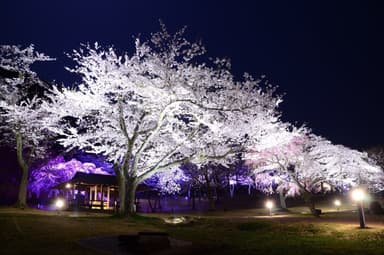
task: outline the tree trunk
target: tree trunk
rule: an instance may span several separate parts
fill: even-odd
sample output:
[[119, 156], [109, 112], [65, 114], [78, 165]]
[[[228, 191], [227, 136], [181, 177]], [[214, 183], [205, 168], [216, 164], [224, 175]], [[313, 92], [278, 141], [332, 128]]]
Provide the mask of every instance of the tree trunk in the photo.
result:
[[209, 210], [215, 210], [215, 203], [213, 195], [213, 189], [212, 189], [208, 174], [205, 174], [205, 178], [207, 191], [207, 196], [209, 203]]
[[119, 205], [118, 214], [122, 215], [120, 216], [124, 216], [127, 214], [126, 209], [126, 187], [127, 187], [125, 178], [121, 175], [123, 174], [117, 174], [118, 183], [119, 201]]
[[286, 203], [286, 199], [284, 195], [284, 193], [281, 189], [278, 193], [279, 195], [280, 205], [282, 209], [286, 210], [287, 208]]
[[16, 135], [16, 147], [17, 157], [18, 163], [22, 171], [22, 174], [20, 183], [19, 187], [18, 198], [16, 203], [16, 207], [23, 209], [27, 207], [28, 207], [26, 202], [27, 198], [27, 192], [28, 176], [29, 168], [23, 157], [23, 152], [22, 139], [21, 134], [17, 132]]
[[195, 188], [192, 187], [191, 190], [192, 205], [192, 210], [195, 210], [196, 209], [195, 194], [196, 196], [195, 192]]
[[312, 195], [311, 193], [306, 190], [303, 190], [302, 192], [304, 200], [304, 201], [310, 210], [310, 211], [314, 216], [318, 217], [320, 216], [317, 210], [316, 210]]
[[304, 201], [310, 210], [310, 211], [314, 216], [319, 217], [320, 215], [318, 210], [316, 210], [312, 195], [309, 191], [306, 190], [305, 186], [300, 183], [291, 173], [290, 175], [295, 182], [298, 186], [303, 197]]
[[119, 187], [119, 197], [120, 201], [119, 214], [122, 216], [131, 216], [136, 214], [135, 195], [137, 186], [135, 178], [125, 178], [124, 176], [120, 176], [118, 179]]
[[207, 196], [209, 201], [209, 210], [215, 210], [215, 201], [213, 195], [212, 189], [209, 185], [207, 192]]
[[209, 203], [209, 210], [215, 210], [215, 202], [213, 194], [213, 190], [210, 184], [210, 182], [208, 182], [206, 183], [207, 187], [207, 196]]
[[28, 168], [23, 168], [22, 166], [22, 175], [19, 187], [18, 198], [16, 205], [17, 207], [23, 209], [27, 207], [28, 207], [26, 202], [27, 198], [27, 193], [28, 175]]
[[114, 165], [114, 169], [117, 179], [118, 183], [119, 201], [120, 202], [119, 207], [118, 214], [121, 216], [125, 217], [134, 215], [136, 212], [135, 200], [135, 196], [137, 185], [137, 179], [136, 177], [128, 176], [125, 175], [121, 165], [116, 164]]
[[136, 210], [135, 197], [136, 193], [137, 185], [134, 178], [131, 178], [127, 180], [126, 199], [126, 203], [125, 203], [127, 214], [127, 215], [131, 216], [136, 214]]

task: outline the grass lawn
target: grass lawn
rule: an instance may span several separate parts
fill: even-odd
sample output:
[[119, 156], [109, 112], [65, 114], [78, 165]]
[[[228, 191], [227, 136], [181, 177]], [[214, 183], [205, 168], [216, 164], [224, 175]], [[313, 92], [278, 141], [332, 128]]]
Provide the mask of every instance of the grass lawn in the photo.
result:
[[355, 215], [350, 213], [327, 214], [317, 220], [311, 216], [267, 217], [257, 217], [253, 218], [225, 215], [194, 218], [192, 222], [184, 225], [166, 225], [161, 219], [145, 217], [137, 217], [133, 219], [126, 219], [94, 214], [77, 217], [69, 213], [60, 215], [38, 211], [14, 211], [2, 208], [0, 212], [0, 254], [106, 254], [84, 248], [77, 244], [78, 240], [91, 237], [133, 233], [144, 230], [160, 230], [167, 231], [173, 238], [192, 241], [193, 245], [185, 254], [281, 254], [287, 255], [294, 254], [384, 254], [384, 217], [367, 216], [368, 229], [357, 229], [358, 223]]

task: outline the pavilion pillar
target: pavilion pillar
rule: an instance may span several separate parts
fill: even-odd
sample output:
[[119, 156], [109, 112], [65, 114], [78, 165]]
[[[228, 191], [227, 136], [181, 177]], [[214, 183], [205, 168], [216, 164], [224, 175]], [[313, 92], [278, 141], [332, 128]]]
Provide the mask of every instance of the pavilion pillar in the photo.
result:
[[94, 188], [95, 191], [94, 195], [94, 199], [96, 202], [97, 198], [97, 185], [95, 185]]
[[107, 190], [107, 207], [109, 210], [110, 204], [110, 188], [108, 185]]
[[92, 199], [92, 193], [93, 187], [90, 187], [89, 190], [89, 200], [91, 203]]
[[104, 194], [102, 193], [104, 193], [103, 189], [103, 185], [101, 183], [101, 210], [104, 210]]

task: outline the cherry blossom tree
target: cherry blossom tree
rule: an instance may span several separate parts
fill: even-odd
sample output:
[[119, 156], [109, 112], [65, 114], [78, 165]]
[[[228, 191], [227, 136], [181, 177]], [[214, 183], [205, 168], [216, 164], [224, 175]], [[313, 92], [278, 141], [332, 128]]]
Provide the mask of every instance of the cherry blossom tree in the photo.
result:
[[384, 189], [384, 175], [381, 170], [373, 161], [369, 159], [366, 153], [360, 152], [341, 145], [334, 145], [330, 141], [318, 136], [311, 134], [306, 129], [296, 130], [291, 131], [292, 135], [291, 140], [284, 145], [280, 145], [277, 147], [266, 148], [260, 151], [254, 151], [248, 154], [248, 157], [255, 166], [254, 172], [258, 188], [262, 189], [267, 192], [275, 192], [284, 193], [288, 196], [302, 195], [312, 213], [316, 214], [315, 206], [311, 195], [331, 189], [342, 191], [348, 190], [355, 186], [363, 185], [373, 192]]
[[263, 80], [257, 80], [246, 74], [242, 81], [236, 81], [230, 71], [230, 66], [227, 60], [218, 59], [209, 64], [197, 62], [196, 58], [206, 52], [201, 43], [191, 43], [183, 37], [184, 29], [171, 36], [162, 24], [161, 31], [152, 35], [149, 41], [143, 42], [139, 39], [135, 39], [135, 50], [133, 54], [118, 53], [112, 48], [104, 49], [97, 44], [93, 46], [85, 45], [79, 50], [75, 50], [70, 56], [76, 63], [74, 67], [67, 69], [81, 76], [83, 81], [75, 89], [63, 88], [54, 88], [50, 97], [51, 103], [46, 105], [46, 110], [51, 112], [56, 117], [48, 119], [50, 130], [61, 136], [59, 142], [68, 149], [76, 148], [92, 153], [105, 155], [114, 166], [119, 185], [120, 203], [120, 213], [126, 215], [134, 213], [134, 196], [137, 185], [159, 171], [170, 171], [180, 164], [187, 161], [202, 162], [208, 159], [225, 162], [229, 156], [242, 150], [249, 144], [260, 140], [268, 128], [277, 124], [279, 116], [276, 110], [281, 98], [274, 95], [274, 90], [270, 85], [263, 89]]
[[23, 208], [27, 207], [26, 200], [28, 176], [30, 165], [38, 158], [44, 155], [47, 144], [47, 131], [44, 127], [43, 119], [45, 114], [41, 109], [41, 99], [38, 95], [42, 95], [44, 90], [47, 89], [47, 85], [38, 78], [36, 74], [29, 68], [33, 63], [39, 61], [47, 61], [52, 59], [41, 53], [34, 50], [33, 44], [23, 49], [17, 46], [4, 45], [0, 47], [0, 68], [1, 72], [0, 83], [0, 112], [2, 136], [2, 141], [15, 146], [16, 150], [18, 163], [22, 171], [22, 174], [16, 206]]

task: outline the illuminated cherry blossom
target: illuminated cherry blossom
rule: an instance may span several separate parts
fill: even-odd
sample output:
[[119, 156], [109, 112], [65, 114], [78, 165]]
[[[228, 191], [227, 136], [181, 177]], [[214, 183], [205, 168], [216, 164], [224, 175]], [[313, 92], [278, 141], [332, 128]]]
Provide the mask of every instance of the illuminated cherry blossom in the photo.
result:
[[50, 97], [51, 103], [45, 105], [45, 109], [55, 116], [46, 121], [51, 131], [61, 136], [58, 142], [69, 150], [75, 148], [92, 153], [105, 155], [109, 161], [113, 162], [119, 182], [121, 214], [133, 213], [134, 209], [133, 203], [135, 190], [138, 184], [158, 172], [172, 171], [183, 162], [192, 161], [198, 164], [207, 160], [228, 163], [231, 156], [263, 138], [278, 123], [279, 115], [276, 110], [281, 101], [280, 97], [274, 95], [274, 89], [262, 79], [255, 79], [245, 73], [243, 81], [236, 81], [230, 71], [228, 61], [218, 59], [209, 64], [196, 62], [195, 58], [203, 54], [205, 50], [201, 44], [188, 42], [183, 36], [184, 29], [171, 36], [162, 24], [161, 31], [152, 35], [149, 41], [143, 42], [139, 39], [135, 39], [135, 50], [133, 54], [118, 53], [112, 48], [105, 49], [98, 45], [85, 45], [69, 56], [75, 61], [75, 66], [67, 69], [81, 76], [82, 81], [76, 89], [62, 88], [54, 88]]
[[[364, 186], [373, 192], [384, 189], [384, 175], [380, 167], [375, 164], [368, 156], [367, 153], [360, 152], [341, 145], [334, 145], [330, 141], [318, 136], [311, 134], [307, 129], [295, 129], [287, 132], [291, 133], [291, 140], [276, 147], [266, 148], [264, 150], [252, 151], [247, 154], [248, 164], [254, 165], [254, 171], [256, 187], [268, 193], [278, 192], [290, 196], [302, 195], [313, 213], [315, 209], [312, 199], [312, 194], [329, 191], [332, 189], [342, 192], [346, 191], [356, 186]], [[279, 132], [279, 136], [283, 133]]]

